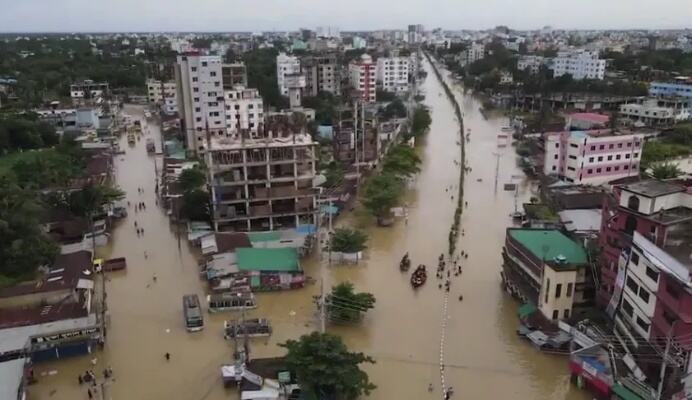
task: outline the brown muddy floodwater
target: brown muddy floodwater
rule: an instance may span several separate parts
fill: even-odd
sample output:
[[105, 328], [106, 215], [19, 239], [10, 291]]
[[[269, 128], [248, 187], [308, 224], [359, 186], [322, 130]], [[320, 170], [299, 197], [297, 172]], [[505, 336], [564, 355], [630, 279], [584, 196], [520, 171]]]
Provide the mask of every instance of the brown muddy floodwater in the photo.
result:
[[[588, 399], [587, 395], [570, 385], [566, 357], [542, 354], [515, 336], [517, 303], [503, 292], [500, 284], [501, 250], [515, 202], [514, 192], [503, 192], [503, 183], [518, 183], [517, 205], [530, 198], [533, 188], [516, 166], [513, 147], [498, 148], [497, 135], [508, 120], [501, 116], [485, 120], [479, 112], [480, 102], [454, 86], [472, 138], [466, 147], [467, 163], [471, 170], [466, 178], [465, 199], [469, 204], [462, 217], [463, 233], [456, 248], [469, 253], [462, 276], [453, 278], [445, 316], [443, 312], [444, 295], [432, 273], [438, 256], [447, 250], [447, 238], [455, 207], [453, 199], [459, 179], [458, 127], [450, 104], [429, 65], [425, 65], [429, 75], [421, 87], [432, 112], [432, 126], [421, 148], [423, 168], [407, 198], [410, 219], [389, 228], [368, 227], [370, 238], [365, 259], [357, 266], [330, 266], [316, 256], [302, 262], [307, 274], [318, 280], [323, 277], [326, 289], [341, 281], [352, 281], [358, 290], [374, 292], [377, 301], [362, 325], [355, 327], [328, 327], [328, 331], [342, 336], [352, 349], [372, 355], [378, 363], [366, 367], [377, 388], [370, 396], [372, 400], [441, 398], [440, 356], [443, 321], [446, 317], [443, 352], [446, 387], [453, 386], [456, 399]], [[39, 384], [31, 387], [30, 399], [87, 399], [86, 389], [77, 384], [77, 375], [87, 369], [101, 370], [106, 366], [113, 367], [115, 379], [106, 386], [106, 399], [186, 400], [239, 398], [234, 391], [223, 389], [218, 366], [231, 360], [232, 346], [222, 338], [222, 322], [234, 314], [205, 315], [205, 331], [187, 334], [183, 325], [181, 296], [190, 293], [205, 294], [205, 283], [199, 278], [195, 252], [183, 239], [179, 241], [163, 210], [155, 206], [154, 187], [156, 157], [147, 155], [143, 139], [130, 148], [123, 139], [120, 146], [128, 152], [115, 160], [117, 182], [126, 192], [131, 203], [146, 201], [146, 211], [131, 214], [114, 229], [111, 245], [99, 253], [105, 257], [126, 256], [129, 270], [111, 275], [107, 285], [110, 325], [106, 349], [91, 356], [38, 365]], [[301, 290], [258, 295], [259, 308], [247, 314], [270, 318], [275, 334], [268, 340], [252, 339], [251, 357], [276, 356], [283, 352], [276, 344], [318, 328], [312, 297], [320, 292], [318, 283]], [[426, 285], [414, 292], [406, 275], [399, 272], [398, 261], [408, 251], [414, 264], [427, 264], [430, 277]], [[147, 134], [155, 138], [160, 149], [159, 127], [150, 121]], [[127, 106], [124, 112], [143, 119], [142, 108]], [[145, 230], [144, 238], [135, 235], [134, 220]], [[355, 223], [359, 218], [346, 214], [339, 223]], [[164, 361], [164, 353], [171, 352], [171, 362]], [[434, 392], [428, 392], [428, 384], [433, 383]], [[499, 182], [495, 191], [496, 170]]]

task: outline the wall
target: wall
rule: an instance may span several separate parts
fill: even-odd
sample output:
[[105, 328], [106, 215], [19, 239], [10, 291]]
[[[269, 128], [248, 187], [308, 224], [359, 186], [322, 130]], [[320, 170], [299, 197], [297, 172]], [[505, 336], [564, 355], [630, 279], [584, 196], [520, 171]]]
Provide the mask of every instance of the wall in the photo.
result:
[[[539, 310], [549, 319], [553, 319], [554, 310], [558, 311], [557, 319], [567, 318], [572, 315], [572, 308], [574, 297], [575, 286], [577, 278], [577, 270], [557, 271], [547, 265], [544, 269], [542, 280], [541, 291], [539, 297]], [[567, 297], [567, 288], [571, 283], [571, 293]], [[560, 296], [556, 298], [557, 294], [558, 285], [560, 285]], [[567, 309], [568, 314], [564, 315]]]

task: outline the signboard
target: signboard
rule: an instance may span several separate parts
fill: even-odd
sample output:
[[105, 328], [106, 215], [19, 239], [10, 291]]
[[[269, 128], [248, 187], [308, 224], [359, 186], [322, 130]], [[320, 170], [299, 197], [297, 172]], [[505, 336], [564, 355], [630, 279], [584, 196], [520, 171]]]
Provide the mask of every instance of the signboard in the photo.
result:
[[44, 343], [60, 341], [65, 339], [69, 339], [79, 337], [85, 337], [92, 336], [96, 334], [99, 334], [100, 330], [97, 326], [93, 326], [80, 329], [59, 332], [54, 334], [48, 335], [40, 335], [34, 336], [30, 339], [32, 344]]

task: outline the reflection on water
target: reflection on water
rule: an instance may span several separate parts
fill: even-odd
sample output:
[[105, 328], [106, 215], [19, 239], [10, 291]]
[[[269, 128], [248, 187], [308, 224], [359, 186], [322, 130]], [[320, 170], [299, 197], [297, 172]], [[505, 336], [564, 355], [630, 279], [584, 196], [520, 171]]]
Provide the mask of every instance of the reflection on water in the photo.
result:
[[[110, 364], [117, 380], [107, 387], [108, 399], [225, 399], [232, 395], [221, 386], [218, 365], [230, 361], [232, 346], [223, 339], [221, 329], [224, 318], [232, 318], [232, 314], [205, 315], [205, 331], [189, 334], [183, 327], [181, 296], [190, 293], [206, 294], [193, 251], [183, 240], [181, 247], [163, 211], [154, 205], [154, 157], [147, 155], [143, 140], [133, 148], [121, 143], [128, 153], [115, 159], [117, 181], [132, 202], [146, 201], [146, 211], [131, 214], [114, 230], [112, 245], [103, 251], [105, 256], [127, 256], [128, 271], [112, 277], [107, 284], [111, 327], [105, 352], [88, 357], [40, 365], [37, 372], [57, 370], [55, 375], [43, 378], [31, 391], [31, 398], [77, 399], [86, 397], [86, 390], [77, 384], [76, 374], [90, 368], [97, 371]], [[377, 302], [360, 327], [328, 327], [329, 331], [343, 336], [350, 348], [373, 355], [378, 363], [366, 367], [378, 389], [371, 395], [371, 399], [418, 399], [439, 397], [439, 352], [443, 292], [432, 276], [420, 290], [412, 291], [407, 275], [400, 272], [397, 264], [404, 253], [409, 252], [413, 265], [423, 263], [434, 269], [438, 255], [446, 251], [447, 236], [455, 205], [451, 196], [458, 181], [458, 130], [452, 109], [428, 65], [429, 74], [422, 87], [432, 114], [433, 124], [422, 148], [423, 166], [414, 188], [407, 198], [410, 208], [408, 224], [400, 223], [391, 228], [371, 227], [366, 259], [357, 266], [321, 266], [316, 257], [302, 262], [309, 276], [325, 279], [325, 291], [340, 281], [352, 281], [358, 290], [374, 292]], [[449, 305], [445, 347], [446, 379], [460, 398], [475, 399], [507, 398], [518, 399], [587, 399], [587, 395], [570, 386], [566, 358], [541, 354], [515, 336], [517, 304], [501, 291], [499, 274], [504, 233], [515, 205], [514, 193], [502, 191], [502, 183], [519, 183], [518, 204], [530, 197], [532, 185], [520, 177], [512, 147], [497, 149], [497, 134], [506, 122], [503, 118], [483, 119], [478, 110], [480, 102], [457, 92], [471, 136], [466, 152], [471, 169], [464, 192], [469, 205], [462, 216], [463, 233], [456, 248], [469, 253], [462, 276], [453, 280]], [[319, 283], [301, 290], [257, 295], [259, 307], [247, 315], [270, 318], [275, 328], [272, 338], [252, 340], [251, 356], [260, 357], [282, 354], [276, 344], [310, 331], [317, 326], [312, 296], [319, 293]], [[145, 236], [139, 239], [134, 232], [134, 220], [145, 229]], [[149, 123], [149, 135], [159, 140], [158, 126]], [[142, 109], [127, 106], [126, 113], [142, 116]], [[347, 215], [339, 222], [350, 223], [354, 217]], [[499, 189], [495, 194], [494, 185], [497, 170]], [[98, 366], [92, 368], [90, 358], [97, 357]], [[432, 395], [428, 392], [429, 382], [437, 389]], [[172, 354], [171, 362], [164, 361], [166, 351]], [[137, 187], [144, 188], [144, 195], [137, 194]], [[455, 300], [463, 293], [463, 303]], [[493, 153], [500, 154], [498, 164]]]

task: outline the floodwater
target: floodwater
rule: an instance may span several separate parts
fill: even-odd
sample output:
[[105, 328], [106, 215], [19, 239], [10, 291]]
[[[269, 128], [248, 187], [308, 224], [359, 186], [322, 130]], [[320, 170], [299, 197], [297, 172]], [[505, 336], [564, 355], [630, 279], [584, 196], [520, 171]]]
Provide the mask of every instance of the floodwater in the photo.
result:
[[[421, 151], [423, 168], [407, 198], [409, 218], [389, 228], [368, 227], [369, 241], [365, 260], [354, 266], [329, 265], [315, 256], [302, 262], [307, 274], [319, 282], [300, 290], [258, 295], [259, 308], [247, 314], [271, 319], [275, 334], [269, 339], [251, 339], [252, 357], [276, 356], [283, 353], [277, 344], [318, 328], [312, 296], [319, 294], [321, 280], [326, 290], [340, 281], [352, 281], [358, 290], [372, 292], [378, 300], [361, 325], [354, 327], [327, 326], [328, 331], [342, 336], [351, 349], [372, 355], [378, 363], [365, 368], [378, 388], [369, 396], [372, 400], [441, 398], [440, 357], [444, 359], [445, 385], [454, 387], [456, 399], [588, 399], [587, 395], [570, 385], [566, 357], [542, 354], [515, 336], [517, 303], [503, 292], [500, 284], [501, 250], [515, 202], [514, 192], [503, 192], [503, 183], [518, 183], [517, 201], [519, 205], [531, 196], [532, 187], [516, 167], [513, 147], [498, 148], [496, 136], [507, 120], [500, 117], [485, 120], [478, 111], [479, 101], [456, 90], [472, 137], [465, 150], [470, 171], [465, 184], [465, 199], [469, 204], [462, 217], [463, 236], [459, 237], [458, 249], [470, 253], [462, 262], [464, 273], [453, 279], [444, 314], [445, 295], [433, 273], [438, 255], [447, 251], [447, 239], [452, 220], [459, 177], [458, 127], [452, 108], [428, 64], [428, 79], [421, 85], [432, 113], [432, 125]], [[114, 229], [111, 245], [100, 253], [107, 257], [127, 256], [128, 271], [111, 274], [107, 285], [110, 325], [106, 349], [91, 356], [38, 365], [39, 384], [31, 387], [30, 399], [87, 399], [86, 389], [77, 384], [77, 375], [87, 369], [101, 370], [111, 365], [116, 380], [107, 382], [105, 399], [236, 399], [234, 392], [223, 389], [218, 366], [231, 360], [232, 346], [222, 338], [223, 318], [238, 318], [236, 313], [205, 315], [205, 330], [188, 334], [183, 327], [181, 296], [190, 293], [205, 295], [205, 284], [199, 277], [195, 252], [183, 238], [179, 241], [163, 210], [155, 205], [154, 186], [156, 157], [146, 153], [143, 139], [130, 148], [123, 137], [120, 147], [128, 151], [115, 160], [117, 181], [133, 205], [144, 200], [147, 209], [136, 213], [130, 208], [130, 215]], [[414, 267], [421, 263], [428, 265], [429, 281], [415, 292], [410, 286], [409, 275], [399, 272], [398, 262], [409, 251]], [[160, 149], [158, 125], [148, 123], [148, 135], [155, 138]], [[141, 108], [127, 107], [124, 112], [143, 118]], [[357, 223], [360, 218], [346, 214], [339, 223]], [[134, 220], [145, 230], [143, 238], [135, 235]], [[446, 321], [443, 351], [441, 355], [442, 323]], [[169, 363], [163, 358], [166, 351], [172, 353]], [[435, 390], [427, 391], [431, 382]]]

